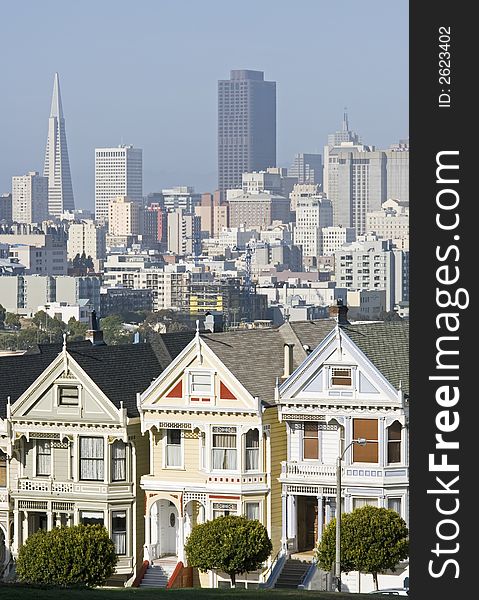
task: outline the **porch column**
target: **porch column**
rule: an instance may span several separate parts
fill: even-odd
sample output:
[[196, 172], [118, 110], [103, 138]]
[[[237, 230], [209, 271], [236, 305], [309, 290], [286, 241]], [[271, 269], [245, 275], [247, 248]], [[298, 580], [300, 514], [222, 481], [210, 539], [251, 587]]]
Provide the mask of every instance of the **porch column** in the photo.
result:
[[288, 520], [287, 509], [287, 495], [286, 491], [282, 491], [282, 532], [281, 543], [283, 551], [287, 551], [287, 524]]
[[21, 541], [21, 531], [22, 525], [21, 520], [22, 514], [19, 510], [15, 508], [13, 512], [14, 524], [14, 530], [13, 545], [12, 549], [14, 554], [17, 554], [19, 548], [21, 544], [20, 539]]
[[28, 512], [26, 511], [22, 511], [23, 517], [23, 519], [21, 519], [22, 527], [21, 542], [23, 543], [27, 540], [29, 533]]
[[287, 527], [287, 533], [288, 539], [296, 538], [297, 532], [297, 497], [293, 495], [287, 495], [287, 512], [288, 516]]
[[331, 497], [327, 503], [326, 502], [325, 509], [325, 523], [327, 526], [331, 520], [331, 512], [332, 514], [331, 507]]
[[184, 532], [185, 518], [186, 517], [182, 516], [178, 518], [178, 532], [177, 547], [177, 551], [178, 561], [185, 561], [184, 551], [184, 547], [185, 539]]
[[59, 528], [60, 526], [61, 528], [61, 513], [59, 512], [55, 513], [54, 512], [55, 517], [54, 521], [55, 523], [55, 527]]
[[317, 542], [320, 542], [322, 538], [322, 533], [324, 524], [323, 515], [323, 498], [322, 496], [318, 496], [317, 500], [318, 504], [318, 531]]
[[53, 513], [51, 510], [47, 510], [47, 531], [49, 531], [53, 529]]
[[151, 509], [151, 505], [147, 510], [144, 517], [145, 523], [144, 532], [145, 530], [145, 540], [143, 556], [143, 560], [147, 560], [151, 561], [149, 554], [149, 549], [151, 542], [151, 515], [150, 517]]
[[73, 517], [72, 513], [68, 512], [66, 516], [66, 523], [67, 527], [71, 527], [72, 525], [72, 517]]

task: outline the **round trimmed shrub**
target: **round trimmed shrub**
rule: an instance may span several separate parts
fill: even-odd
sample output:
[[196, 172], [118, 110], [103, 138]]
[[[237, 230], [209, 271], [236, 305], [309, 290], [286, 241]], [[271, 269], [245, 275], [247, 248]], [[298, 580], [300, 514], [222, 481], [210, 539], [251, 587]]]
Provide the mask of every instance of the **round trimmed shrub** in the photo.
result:
[[103, 585], [113, 573], [118, 560], [113, 543], [105, 527], [101, 525], [75, 525], [77, 526], [56, 528], [49, 531], [40, 530], [29, 537], [20, 549], [16, 565], [17, 576], [20, 581], [33, 584], [48, 584], [56, 586], [85, 586], [90, 587]]

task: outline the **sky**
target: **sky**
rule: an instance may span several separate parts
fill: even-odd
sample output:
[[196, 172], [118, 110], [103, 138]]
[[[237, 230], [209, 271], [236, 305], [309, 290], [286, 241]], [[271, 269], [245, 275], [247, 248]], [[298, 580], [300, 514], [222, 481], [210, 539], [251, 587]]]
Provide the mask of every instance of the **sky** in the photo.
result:
[[264, 70], [266, 80], [277, 82], [277, 165], [288, 167], [297, 152], [322, 152], [328, 135], [341, 127], [344, 106], [348, 109], [350, 128], [358, 132], [364, 143], [384, 148], [408, 136], [408, 1], [352, 0], [148, 0], [126, 1], [122, 0], [22, 0], [0, 3], [1, 42], [0, 49], [0, 193], [11, 191], [11, 177], [35, 170], [42, 172], [54, 73], [59, 72], [76, 208], [94, 208], [94, 148], [130, 144], [143, 149], [143, 194], [178, 185], [191, 185], [199, 192], [214, 191], [217, 184], [217, 80], [229, 78], [230, 69]]

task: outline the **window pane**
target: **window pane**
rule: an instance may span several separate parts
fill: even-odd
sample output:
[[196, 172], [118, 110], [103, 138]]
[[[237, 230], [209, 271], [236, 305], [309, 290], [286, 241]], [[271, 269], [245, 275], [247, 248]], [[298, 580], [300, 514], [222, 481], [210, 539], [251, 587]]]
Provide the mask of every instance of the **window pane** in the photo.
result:
[[122, 555], [126, 555], [126, 512], [124, 511], [112, 512], [112, 539], [115, 546], [115, 550], [116, 554]]
[[367, 440], [376, 441], [378, 440], [378, 423], [377, 419], [353, 419], [353, 439], [363, 438]]
[[78, 387], [61, 387], [59, 390], [59, 401], [60, 405], [74, 405], [72, 406], [78, 405]]
[[181, 430], [177, 429], [171, 429], [167, 430], [167, 444], [175, 444], [180, 445], [181, 443]]
[[246, 448], [246, 469], [247, 471], [252, 470], [258, 470], [259, 458], [259, 448], [253, 449]]
[[353, 510], [367, 505], [376, 506], [377, 508], [378, 502], [377, 498], [353, 498]]
[[317, 438], [318, 436], [318, 424], [316, 423], [305, 423], [304, 426], [304, 437], [313, 438]]
[[388, 504], [388, 509], [394, 510], [395, 511], [399, 514], [401, 514], [401, 498], [388, 498], [387, 502]]
[[397, 421], [394, 421], [388, 428], [388, 439], [391, 440], [401, 440], [401, 432], [402, 428], [401, 424]]
[[353, 450], [353, 462], [378, 463], [378, 442], [370, 442], [368, 441], [366, 445], [362, 446], [354, 443]]
[[351, 386], [352, 382], [351, 375], [351, 369], [333, 368], [332, 371], [332, 385], [340, 385]]
[[7, 469], [6, 454], [2, 451], [0, 451], [0, 487], [5, 487], [6, 485], [6, 467]]
[[211, 391], [211, 373], [192, 373], [191, 378], [191, 391], [194, 393], [203, 392], [207, 392], [207, 393]]
[[36, 471], [37, 475], [51, 475], [51, 444], [50, 440], [37, 440], [36, 444], [37, 452], [37, 460]]
[[222, 448], [236, 448], [236, 436], [227, 434], [213, 434], [213, 447]]
[[104, 442], [103, 438], [88, 438], [82, 437], [80, 440], [80, 479], [85, 480], [104, 480], [104, 464], [103, 460], [104, 452]]
[[303, 441], [303, 455], [304, 459], [319, 459], [319, 446], [317, 438], [309, 438], [305, 437]]
[[259, 434], [258, 430], [251, 430], [247, 432], [246, 437], [246, 447], [249, 448], [258, 448], [259, 446]]
[[104, 525], [104, 517], [103, 512], [96, 512], [82, 511], [80, 519], [81, 523], [87, 525]]
[[126, 481], [126, 445], [122, 440], [118, 440], [113, 443], [112, 450], [112, 481]]
[[177, 445], [166, 445], [166, 466], [181, 466], [181, 446]]
[[259, 518], [259, 503], [257, 502], [250, 502], [246, 503], [246, 517], [249, 519], [254, 520], [254, 519], [258, 520]]

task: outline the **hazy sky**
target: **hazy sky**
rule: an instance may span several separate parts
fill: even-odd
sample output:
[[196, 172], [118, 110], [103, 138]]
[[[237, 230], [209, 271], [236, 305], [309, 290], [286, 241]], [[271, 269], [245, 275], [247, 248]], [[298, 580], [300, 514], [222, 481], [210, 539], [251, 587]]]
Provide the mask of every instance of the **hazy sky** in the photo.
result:
[[215, 190], [217, 179], [216, 148], [216, 117], [217, 79], [228, 79], [230, 69], [264, 70], [266, 79], [277, 81], [277, 165], [288, 166], [296, 152], [321, 152], [328, 135], [340, 127], [344, 105], [348, 107], [351, 128], [360, 133], [364, 142], [383, 148], [408, 135], [408, 1], [300, 0], [129, 0], [20, 0], [0, 5], [1, 40], [0, 49], [0, 193], [11, 190], [11, 177], [32, 170], [42, 171], [54, 72], [59, 71], [76, 207], [94, 207], [94, 148], [128, 143], [143, 148], [144, 194], [176, 185], [193, 185], [198, 192]]

